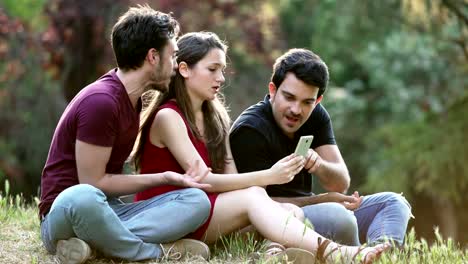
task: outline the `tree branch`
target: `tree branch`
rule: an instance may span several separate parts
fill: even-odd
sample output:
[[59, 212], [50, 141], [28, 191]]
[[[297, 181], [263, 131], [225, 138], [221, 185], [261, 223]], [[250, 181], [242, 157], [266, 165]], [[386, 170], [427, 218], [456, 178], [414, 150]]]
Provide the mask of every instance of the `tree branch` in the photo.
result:
[[[457, 5], [454, 1], [450, 0], [442, 0], [442, 4], [445, 6], [452, 12], [466, 25], [468, 25], [468, 16], [463, 13], [462, 8], [463, 7], [457, 6]], [[462, 5], [467, 5], [464, 3], [462, 3]]]

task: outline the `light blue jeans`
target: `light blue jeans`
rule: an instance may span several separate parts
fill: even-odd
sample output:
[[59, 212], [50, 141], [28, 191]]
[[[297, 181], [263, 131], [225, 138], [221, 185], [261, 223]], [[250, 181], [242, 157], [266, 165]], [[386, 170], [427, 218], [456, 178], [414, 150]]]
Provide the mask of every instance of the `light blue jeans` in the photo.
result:
[[411, 215], [411, 208], [409, 204], [402, 195], [391, 192], [383, 192], [364, 196], [362, 203], [359, 208], [353, 211], [346, 210], [341, 204], [335, 203], [325, 203], [307, 206], [302, 208], [306, 217], [313, 225], [316, 232], [334, 241], [345, 245], [356, 246], [366, 242], [370, 245], [385, 241], [385, 239], [391, 240], [397, 245], [402, 245], [404, 240], [408, 222]]
[[205, 193], [201, 190], [192, 188], [174, 191], [143, 201], [126, 204], [116, 198], [107, 197], [102, 191], [88, 184], [79, 184], [66, 189], [56, 198], [50, 210], [41, 223], [41, 237], [45, 247], [49, 253], [55, 254], [57, 241], [77, 237], [85, 241], [91, 246], [107, 256], [120, 258], [133, 261], [158, 258], [162, 257], [162, 250], [159, 244], [177, 240], [194, 231], [207, 220], [210, 210], [210, 203]]

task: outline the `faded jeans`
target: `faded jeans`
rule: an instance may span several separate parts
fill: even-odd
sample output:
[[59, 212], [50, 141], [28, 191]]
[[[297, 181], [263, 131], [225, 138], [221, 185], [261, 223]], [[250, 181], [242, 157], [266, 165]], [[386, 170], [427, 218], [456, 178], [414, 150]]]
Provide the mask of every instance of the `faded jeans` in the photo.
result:
[[163, 194], [144, 201], [133, 203], [124, 203], [118, 199], [108, 197], [100, 190], [88, 184], [79, 184], [66, 189], [55, 199], [50, 210], [41, 223], [41, 237], [45, 247], [49, 253], [55, 254], [57, 241], [77, 237], [85, 241], [92, 247], [103, 253], [104, 255], [134, 261], [158, 258], [162, 257], [162, 250], [159, 243], [165, 243], [177, 240], [194, 231], [207, 220], [210, 210], [210, 203], [205, 193], [198, 189], [193, 188], [178, 190]]
[[385, 241], [385, 239], [395, 242], [396, 245], [402, 245], [403, 243], [409, 219], [411, 215], [411, 208], [409, 204], [402, 195], [391, 192], [383, 192], [364, 196], [363, 200], [359, 208], [351, 212], [339, 203], [324, 203], [306, 206], [302, 208], [306, 217], [312, 224], [316, 232], [334, 241], [345, 245], [356, 246], [366, 242], [370, 245]]

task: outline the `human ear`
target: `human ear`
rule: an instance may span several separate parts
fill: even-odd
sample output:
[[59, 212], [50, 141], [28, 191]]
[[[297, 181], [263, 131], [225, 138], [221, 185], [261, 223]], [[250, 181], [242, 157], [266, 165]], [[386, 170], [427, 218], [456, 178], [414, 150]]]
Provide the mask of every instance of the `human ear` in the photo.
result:
[[159, 52], [155, 49], [153, 48], [149, 50], [148, 49], [147, 58], [150, 63], [157, 64], [159, 63], [160, 57]]
[[178, 70], [182, 77], [187, 78], [190, 76], [190, 69], [187, 64], [183, 61], [178, 64]]
[[323, 98], [323, 95], [321, 95], [321, 96], [317, 98], [315, 105], [319, 104]]
[[270, 98], [274, 98], [276, 94], [277, 90], [277, 89], [274, 83], [272, 82], [270, 82], [269, 85], [269, 92]]

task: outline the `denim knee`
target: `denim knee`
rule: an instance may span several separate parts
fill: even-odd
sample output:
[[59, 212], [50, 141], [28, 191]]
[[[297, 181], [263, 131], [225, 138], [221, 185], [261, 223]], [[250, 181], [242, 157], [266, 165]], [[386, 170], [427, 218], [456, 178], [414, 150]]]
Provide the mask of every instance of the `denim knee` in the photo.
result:
[[357, 221], [353, 213], [345, 208], [344, 206], [338, 203], [323, 203], [319, 204], [304, 207], [303, 208], [306, 218], [310, 220], [314, 226], [315, 230], [320, 234], [335, 241], [346, 245], [355, 246], [359, 245], [358, 232], [358, 226]]
[[189, 201], [195, 205], [193, 206], [199, 209], [194, 212], [196, 214], [192, 217], [203, 219], [203, 223], [206, 219], [208, 219], [210, 212], [211, 208], [211, 204], [206, 193], [203, 191], [199, 189], [195, 188], [187, 188], [182, 191], [182, 198], [185, 200]]
[[57, 198], [53, 205], [55, 205], [71, 209], [77, 215], [83, 215], [92, 216], [96, 210], [102, 206], [106, 203], [106, 195], [99, 189], [91, 185], [87, 184], [79, 184], [74, 186], [70, 187], [62, 192]]
[[334, 218], [334, 224], [335, 238], [340, 241], [346, 243], [349, 241], [353, 241], [355, 236], [358, 232], [358, 226], [357, 221], [352, 211], [347, 210], [343, 205], [336, 203], [332, 203], [328, 206], [332, 207]]
[[392, 192], [384, 192], [387, 198], [387, 202], [386, 200], [387, 205], [399, 209], [398, 211], [404, 219], [409, 220], [409, 218], [413, 216], [411, 212], [411, 207], [409, 203], [403, 195], [401, 194], [396, 193]]

